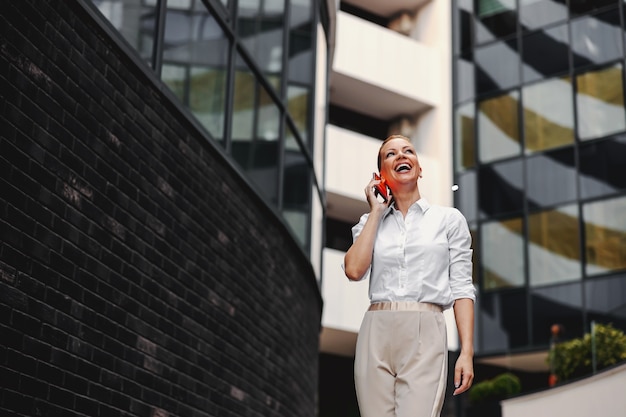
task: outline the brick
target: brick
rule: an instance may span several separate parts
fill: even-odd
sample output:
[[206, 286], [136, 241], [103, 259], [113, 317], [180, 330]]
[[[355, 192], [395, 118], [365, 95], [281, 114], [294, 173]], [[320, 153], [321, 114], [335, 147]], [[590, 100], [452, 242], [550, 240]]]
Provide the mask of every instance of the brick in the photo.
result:
[[[11, 166], [0, 169], [0, 210], [4, 224], [12, 227], [0, 247], [0, 260], [5, 279], [0, 279], [0, 314], [9, 345], [3, 345], [0, 361], [18, 368], [25, 381], [43, 381], [48, 388], [48, 398], [21, 397], [42, 415], [178, 415], [199, 416], [278, 415], [255, 385], [262, 385], [295, 417], [313, 414], [319, 313], [318, 292], [306, 279], [312, 278], [309, 265], [286, 232], [222, 157], [224, 152], [199, 134], [160, 90], [155, 77], [146, 77], [75, 0], [53, 6], [26, 0], [7, 6], [13, 20], [0, 10], [0, 33], [25, 44], [21, 50], [10, 45], [0, 53], [0, 86], [7, 84], [8, 102], [1, 104], [3, 120], [11, 120], [4, 137], [16, 158], [0, 157]], [[268, 368], [272, 375], [302, 374], [307, 386], [264, 380]], [[275, 264], [240, 261], [264, 255], [259, 249], [277, 254]], [[0, 410], [6, 410], [16, 402], [15, 392], [0, 397]], [[258, 317], [259, 299], [276, 299], [262, 317]], [[228, 203], [216, 206], [208, 193], [218, 191]], [[250, 401], [233, 400], [231, 386], [241, 390]], [[138, 340], [150, 341], [153, 351], [138, 350]], [[251, 229], [263, 238], [249, 243]], [[270, 274], [280, 283], [254, 278]], [[287, 308], [293, 313], [287, 316], [273, 314]], [[276, 348], [275, 339], [282, 339], [284, 346]], [[291, 289], [291, 297], [282, 297], [287, 287]], [[17, 223], [6, 221], [9, 214]]]

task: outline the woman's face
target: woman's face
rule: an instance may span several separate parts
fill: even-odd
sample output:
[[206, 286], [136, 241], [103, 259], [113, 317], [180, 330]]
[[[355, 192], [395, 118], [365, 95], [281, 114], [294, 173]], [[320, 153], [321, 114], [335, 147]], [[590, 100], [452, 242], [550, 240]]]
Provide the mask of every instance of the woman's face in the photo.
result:
[[407, 140], [400, 138], [394, 138], [385, 143], [381, 149], [381, 174], [386, 180], [392, 190], [396, 184], [416, 183], [422, 169], [420, 167], [416, 152], [412, 144]]

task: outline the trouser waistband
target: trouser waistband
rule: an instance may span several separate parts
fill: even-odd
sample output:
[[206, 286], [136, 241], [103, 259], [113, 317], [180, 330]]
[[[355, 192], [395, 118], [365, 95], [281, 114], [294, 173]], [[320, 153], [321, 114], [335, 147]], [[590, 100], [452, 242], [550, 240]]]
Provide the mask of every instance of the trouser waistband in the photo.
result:
[[371, 304], [368, 311], [379, 311], [383, 310], [396, 311], [423, 311], [442, 312], [443, 310], [441, 306], [436, 304], [419, 302], [413, 301], [399, 301], [389, 302], [376, 302]]

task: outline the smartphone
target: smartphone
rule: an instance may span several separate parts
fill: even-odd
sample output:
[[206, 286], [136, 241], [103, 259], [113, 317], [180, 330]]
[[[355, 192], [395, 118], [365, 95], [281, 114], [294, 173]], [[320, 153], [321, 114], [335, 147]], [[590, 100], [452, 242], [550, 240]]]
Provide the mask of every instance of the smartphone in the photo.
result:
[[375, 185], [374, 190], [376, 196], [380, 196], [384, 201], [385, 202], [387, 202], [389, 198], [389, 192], [388, 188], [386, 184], [386, 180], [381, 176], [375, 173], [374, 174], [374, 179], [379, 180], [381, 180], [379, 184]]

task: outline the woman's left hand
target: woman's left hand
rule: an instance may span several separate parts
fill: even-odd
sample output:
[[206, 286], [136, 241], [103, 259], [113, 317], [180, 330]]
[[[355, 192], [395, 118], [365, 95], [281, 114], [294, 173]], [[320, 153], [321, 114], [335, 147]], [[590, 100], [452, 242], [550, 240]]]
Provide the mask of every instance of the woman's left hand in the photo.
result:
[[462, 352], [456, 362], [455, 366], [454, 377], [454, 381], [455, 389], [452, 395], [457, 395], [462, 393], [468, 390], [472, 385], [473, 380], [474, 376], [473, 365], [473, 357], [469, 354], [465, 354]]

